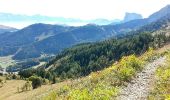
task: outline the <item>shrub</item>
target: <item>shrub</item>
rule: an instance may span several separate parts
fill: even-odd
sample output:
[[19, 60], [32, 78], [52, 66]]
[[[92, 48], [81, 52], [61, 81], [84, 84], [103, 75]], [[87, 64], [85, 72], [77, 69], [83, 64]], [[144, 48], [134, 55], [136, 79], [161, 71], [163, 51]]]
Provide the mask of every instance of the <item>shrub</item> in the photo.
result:
[[3, 82], [3, 81], [0, 77], [0, 83]]
[[18, 79], [17, 75], [15, 74], [13, 74], [12, 77], [12, 79]]
[[119, 76], [121, 81], [129, 81], [132, 77], [133, 76], [135, 75], [136, 71], [138, 71], [142, 69], [143, 62], [133, 55], [130, 56], [126, 57], [124, 57], [122, 58], [117, 68], [118, 73], [118, 77]]
[[[28, 80], [21, 88], [21, 90], [22, 92], [31, 90], [31, 84]], [[19, 87], [17, 87], [17, 91], [20, 92]]]
[[55, 84], [57, 81], [55, 76], [53, 76], [52, 83], [53, 84]]
[[49, 84], [49, 80], [44, 78], [42, 81], [43, 81], [42, 84], [45, 85]]
[[28, 79], [31, 81], [32, 81], [32, 85], [33, 89], [35, 89], [41, 86], [43, 82], [41, 77], [36, 76], [32, 76]]
[[1, 86], [0, 87], [4, 86], [3, 85], [3, 79], [0, 78], [0, 82]]
[[57, 96], [56, 92], [52, 91], [54, 92], [52, 92], [49, 94], [47, 95], [49, 96], [44, 97], [43, 100], [56, 100]]

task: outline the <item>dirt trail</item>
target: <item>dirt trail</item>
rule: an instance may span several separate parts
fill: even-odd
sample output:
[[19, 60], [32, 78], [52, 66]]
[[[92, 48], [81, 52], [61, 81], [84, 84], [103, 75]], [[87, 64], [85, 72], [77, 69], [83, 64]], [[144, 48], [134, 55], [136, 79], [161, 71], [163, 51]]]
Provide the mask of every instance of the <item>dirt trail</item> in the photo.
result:
[[146, 66], [145, 67], [142, 72], [141, 72], [137, 74], [135, 79], [131, 81], [132, 82], [128, 84], [127, 87], [122, 88], [121, 92], [117, 99], [120, 100], [147, 100], [147, 96], [148, 96], [151, 85], [150, 83], [152, 83], [154, 75], [155, 72], [157, 68], [161, 65], [165, 64], [166, 58], [164, 57], [162, 57], [158, 59], [151, 63]]

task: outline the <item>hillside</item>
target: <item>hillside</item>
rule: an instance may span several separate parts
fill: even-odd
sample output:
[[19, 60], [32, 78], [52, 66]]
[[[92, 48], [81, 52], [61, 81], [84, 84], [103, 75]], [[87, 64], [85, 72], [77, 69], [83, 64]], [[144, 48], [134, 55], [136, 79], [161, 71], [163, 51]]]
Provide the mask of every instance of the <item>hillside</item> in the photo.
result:
[[153, 22], [154, 21], [159, 19], [163, 16], [161, 15], [166, 15], [170, 13], [170, 5], [168, 5], [166, 6], [153, 14], [149, 16], [149, 21]]
[[[60, 52], [66, 48], [68, 48], [80, 43], [94, 42], [101, 41], [113, 37], [117, 38], [118, 37], [122, 37], [128, 33], [128, 32], [140, 29], [143, 26], [151, 23], [154, 22], [162, 17], [166, 16], [169, 12], [169, 8], [168, 6], [164, 8], [163, 8], [159, 11], [153, 14], [148, 18], [144, 19], [138, 19], [129, 21], [121, 24], [113, 25], [105, 25], [101, 26], [92, 24], [90, 24], [83, 26], [78, 27], [64, 26], [59, 25], [39, 24], [35, 24], [22, 29], [18, 31], [14, 32], [7, 33], [0, 37], [0, 43], [2, 44], [0, 47], [0, 56], [4, 56], [13, 55], [13, 59], [19, 60], [31, 58], [35, 58], [39, 57], [44, 54], [52, 55]], [[162, 13], [165, 9], [166, 9], [166, 12]], [[158, 28], [161, 26], [153, 26]], [[149, 28], [147, 29], [151, 29], [153, 28]]]
[[27, 99], [36, 100], [36, 98], [39, 98], [36, 96], [41, 96], [39, 95], [44, 94], [50, 92], [54, 90], [57, 90], [67, 83], [68, 84], [70, 83], [68, 82], [63, 82], [51, 85], [49, 84], [50, 85], [45, 85], [40, 88], [33, 90], [25, 92], [18, 93], [17, 91], [17, 87], [19, 87], [23, 86], [26, 81], [22, 80], [7, 80], [7, 81], [4, 85], [4, 86], [0, 88], [0, 94], [1, 92], [0, 99], [3, 100], [13, 100], [14, 98], [18, 100], [23, 100]]
[[169, 34], [170, 30], [169, 27], [170, 17], [166, 16], [168, 17], [161, 19], [154, 23], [149, 24], [151, 25], [144, 26], [138, 30], [136, 31], [131, 32], [131, 35], [129, 35], [123, 38], [119, 39], [112, 39], [100, 42], [94, 43], [89, 43], [75, 46], [72, 48], [67, 49], [60, 53], [60, 54], [56, 56], [56, 58], [49, 62], [44, 68], [48, 68], [50, 72], [55, 72], [56, 75], [62, 79], [63, 78], [73, 78], [87, 75], [91, 73], [92, 72], [104, 69], [107, 65], [108, 66], [112, 63], [119, 60], [121, 57], [133, 54], [139, 55], [146, 51], [149, 47], [158, 48], [169, 42]]
[[[17, 86], [15, 85], [11, 90], [11, 92], [3, 92], [4, 96], [1, 98], [9, 100], [12, 98], [17, 98], [18, 100], [29, 99], [45, 99], [45, 100], [65, 99], [70, 98], [70, 100], [81, 99], [94, 99], [98, 100], [103, 99], [114, 99], [121, 94], [121, 90], [122, 88], [126, 90], [126, 86], [132, 85], [134, 92], [132, 92], [129, 90], [125, 92], [130, 93], [138, 93], [135, 91], [144, 87], [144, 89], [140, 93], [145, 93], [146, 89], [148, 94], [151, 92], [150, 87], [148, 91], [148, 81], [150, 84], [150, 78], [147, 78], [147, 81], [143, 81], [146, 77], [150, 77], [150, 75], [153, 75], [159, 66], [164, 64], [165, 59], [160, 57], [168, 53], [161, 49], [157, 51], [153, 51], [153, 49], [149, 49], [150, 46], [156, 49], [162, 47], [169, 42], [168, 32], [169, 34], [169, 17], [163, 20], [161, 19], [156, 22], [144, 27], [134, 32], [133, 36], [129, 35], [126, 37], [118, 39], [112, 39], [100, 42], [94, 43], [86, 43], [77, 45], [72, 48], [67, 49], [57, 55], [55, 59], [49, 62], [46, 66], [42, 66], [36, 69], [31, 69], [18, 72], [21, 78], [28, 78], [33, 75], [36, 75], [43, 78], [49, 79], [49, 73], [53, 74], [57, 78], [59, 83], [54, 84], [51, 90], [51, 85], [44, 85], [36, 89], [25, 92], [17, 93]], [[16, 83], [20, 80], [9, 80], [0, 90], [13, 86], [14, 85], [10, 83]], [[135, 87], [129, 82], [135, 82], [136, 84], [140, 84], [146, 82], [146, 88], [144, 84], [143, 86]], [[149, 25], [152, 29], [146, 29]], [[42, 67], [46, 67], [48, 69], [43, 69]], [[23, 80], [23, 83], [20, 82], [21, 85], [25, 83]], [[70, 78], [69, 82], [66, 78]], [[134, 81], [139, 79], [141, 81]], [[162, 50], [161, 54], [159, 52]], [[141, 96], [139, 93], [139, 98]]]
[[[70, 100], [81, 99], [98, 100], [105, 99], [110, 100], [114, 100], [122, 93], [122, 95], [123, 96], [117, 99], [119, 100], [125, 100], [128, 98], [133, 100], [137, 99], [141, 100], [143, 99], [147, 99], [148, 93], [149, 93], [147, 85], [152, 81], [148, 79], [152, 78], [151, 77], [150, 75], [155, 73], [156, 68], [160, 67], [159, 66], [164, 64], [165, 60], [166, 59], [159, 59], [149, 63], [144, 66], [146, 62], [141, 58], [136, 58], [133, 56], [130, 56], [122, 58], [118, 64], [113, 65], [110, 67], [101, 71], [100, 71], [93, 73], [86, 77], [72, 82], [72, 84], [68, 84], [56, 92], [52, 92], [48, 95], [44, 97], [48, 99], [52, 98], [61, 99], [65, 99], [70, 98]], [[123, 94], [121, 91], [122, 88], [125, 88], [125, 92], [128, 94]], [[155, 69], [150, 70], [150, 67]], [[143, 69], [143, 70], [140, 74], [141, 69]], [[141, 73], [144, 76], [140, 76]], [[133, 87], [128, 86], [131, 84], [132, 86]], [[130, 90], [126, 90], [127, 87]], [[141, 85], [141, 83], [143, 84], [145, 85]], [[135, 83], [131, 83], [132, 82], [133, 82]]]
[[[70, 98], [70, 100], [74, 100], [80, 98], [86, 98], [100, 100], [101, 98], [106, 99], [116, 98], [114, 97], [119, 94], [120, 88], [129, 83], [129, 80], [133, 80], [132, 76], [137, 75], [136, 72], [141, 72], [141, 68], [145, 70], [151, 66], [157, 68], [158, 66], [163, 64], [162, 61], [164, 61], [165, 60], [161, 59], [159, 53], [154, 51], [154, 52], [150, 49], [151, 50], [147, 52], [143, 55], [138, 58], [133, 55], [127, 57], [123, 57], [118, 63], [113, 64], [107, 68], [101, 71], [91, 73], [91, 74], [86, 77], [84, 77], [72, 80], [65, 80], [64, 82], [60, 82], [52, 85], [43, 85], [40, 87], [36, 89], [25, 92], [18, 93], [17, 90], [17, 86], [21, 87], [26, 82], [22, 80], [8, 80], [0, 90], [1, 95], [0, 98], [4, 100], [13, 100], [14, 97], [18, 100], [32, 99], [35, 100], [37, 99], [50, 100], [60, 99], [65, 100], [66, 98]], [[163, 48], [167, 48], [160, 53], [164, 56], [164, 53], [170, 46], [168, 45]], [[126, 63], [126, 67], [122, 67], [125, 65]], [[122, 80], [118, 80], [122, 78]], [[134, 65], [136, 66], [131, 66]], [[130, 69], [132, 70], [127, 70]]]

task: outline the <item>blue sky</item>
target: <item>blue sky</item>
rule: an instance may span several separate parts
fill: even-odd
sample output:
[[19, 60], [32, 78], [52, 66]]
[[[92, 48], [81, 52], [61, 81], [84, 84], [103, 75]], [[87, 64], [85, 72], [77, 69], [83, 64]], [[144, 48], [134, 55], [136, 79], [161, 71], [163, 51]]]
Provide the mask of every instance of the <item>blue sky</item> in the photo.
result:
[[143, 15], [143, 17], [147, 17], [154, 12], [167, 5], [168, 4], [170, 4], [170, 0], [0, 0], [0, 12], [11, 13], [16, 14], [20, 14], [33, 15], [37, 14], [49, 16], [63, 17], [70, 18], [90, 19], [104, 18], [107, 19], [123, 19], [125, 12], [133, 12], [138, 13]]

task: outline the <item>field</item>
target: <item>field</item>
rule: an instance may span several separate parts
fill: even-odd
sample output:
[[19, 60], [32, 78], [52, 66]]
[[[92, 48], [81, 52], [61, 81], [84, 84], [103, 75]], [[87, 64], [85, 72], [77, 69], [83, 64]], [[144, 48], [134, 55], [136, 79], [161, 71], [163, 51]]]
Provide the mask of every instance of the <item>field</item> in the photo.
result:
[[35, 66], [32, 66], [32, 68], [36, 68], [45, 64], [47, 62], [40, 62], [40, 64]]
[[23, 80], [8, 80], [7, 83], [5, 83], [3, 87], [0, 88], [0, 100], [34, 100], [40, 98], [44, 95], [54, 90], [60, 89], [59, 88], [67, 83], [67, 84], [70, 82], [63, 82], [51, 85], [44, 85], [37, 89], [32, 90], [25, 92], [18, 93], [17, 91], [17, 87], [19, 87], [24, 86], [22, 85], [26, 82]]
[[15, 60], [12, 60], [12, 56], [6, 56], [4, 57], [0, 57], [0, 66], [2, 66], [4, 68], [10, 65], [12, 65], [16, 63]]

